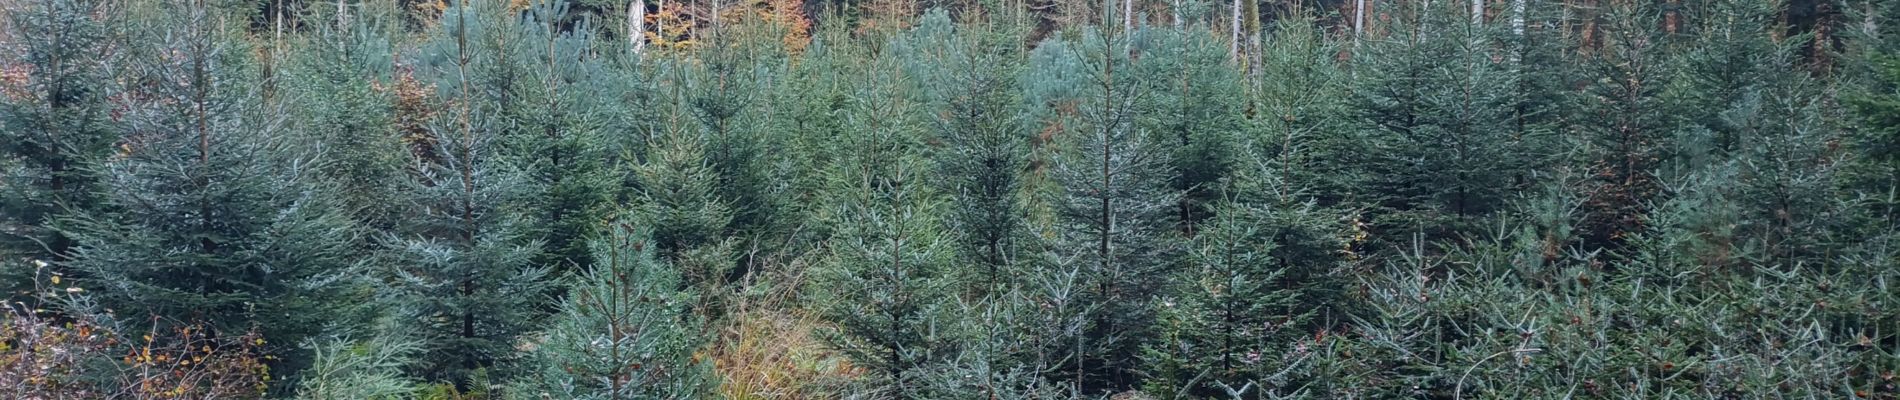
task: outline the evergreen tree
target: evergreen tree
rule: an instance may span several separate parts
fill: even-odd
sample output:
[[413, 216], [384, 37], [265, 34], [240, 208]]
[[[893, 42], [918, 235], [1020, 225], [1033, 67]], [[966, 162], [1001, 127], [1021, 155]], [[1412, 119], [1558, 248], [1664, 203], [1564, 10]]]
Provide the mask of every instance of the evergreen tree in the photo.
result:
[[[1847, 150], [1847, 159], [1840, 173], [1842, 189], [1851, 195], [1861, 219], [1852, 225], [1865, 227], [1875, 232], [1897, 228], [1890, 222], [1900, 220], [1900, 127], [1900, 78], [1900, 41], [1893, 36], [1877, 29], [1862, 32], [1850, 49], [1859, 84], [1841, 88], [1841, 101], [1851, 111], [1843, 123], [1846, 130], [1842, 142]], [[1891, 22], [1900, 12], [1900, 8], [1889, 2], [1870, 4], [1863, 17], [1869, 21]]]
[[1659, 196], [1660, 186], [1656, 174], [1667, 154], [1664, 141], [1677, 126], [1675, 109], [1661, 94], [1671, 85], [1675, 62], [1665, 50], [1665, 34], [1658, 29], [1658, 14], [1648, 5], [1618, 3], [1607, 9], [1602, 19], [1608, 24], [1601, 29], [1594, 51], [1580, 62], [1589, 81], [1580, 105], [1579, 130], [1588, 145], [1587, 168], [1595, 178], [1586, 188], [1586, 211], [1581, 227], [1588, 247], [1619, 249], [1626, 238], [1643, 231], [1643, 220], [1649, 206]]
[[547, 247], [535, 263], [560, 270], [591, 264], [586, 243], [606, 218], [608, 202], [613, 199], [614, 174], [608, 163], [611, 153], [603, 136], [613, 99], [597, 82], [609, 79], [586, 18], [571, 23], [567, 1], [536, 1], [525, 9], [519, 25], [501, 21], [499, 29], [517, 29], [523, 32], [510, 44], [502, 44], [495, 62], [519, 64], [505, 67], [518, 72], [517, 82], [498, 88], [511, 104], [498, 109], [506, 127], [505, 152], [540, 192], [526, 198], [534, 224], [524, 234], [541, 238]]
[[[1837, 249], [1834, 240], [1852, 236], [1836, 236], [1843, 219], [1836, 200], [1834, 171], [1838, 168], [1839, 152], [1829, 143], [1837, 143], [1839, 138], [1831, 124], [1823, 120], [1823, 91], [1803, 72], [1784, 72], [1753, 85], [1719, 117], [1722, 125], [1735, 128], [1729, 132], [1739, 143], [1727, 163], [1716, 163], [1715, 168], [1733, 168], [1738, 189], [1733, 198], [1742, 213], [1736, 229], [1763, 252], [1761, 261], [1789, 266], [1807, 262], [1822, 262]], [[1783, 71], [1794, 70], [1792, 46], [1769, 51], [1764, 64], [1784, 67]], [[1718, 134], [1714, 140], [1719, 145], [1724, 135]]]
[[386, 240], [393, 254], [391, 298], [427, 349], [416, 369], [425, 377], [466, 387], [481, 369], [514, 358], [513, 346], [518, 336], [534, 327], [540, 313], [547, 269], [532, 263], [542, 244], [524, 237], [523, 198], [536, 190], [502, 155], [501, 102], [489, 96], [494, 89], [482, 84], [496, 79], [482, 76], [499, 53], [477, 46], [512, 28], [496, 22], [500, 10], [459, 5], [449, 9], [424, 48], [423, 68], [417, 74], [427, 74], [434, 87], [434, 112], [412, 182], [407, 185], [408, 209], [403, 229]]
[[320, 174], [335, 185], [337, 191], [332, 194], [360, 223], [370, 228], [388, 229], [397, 218], [399, 193], [408, 152], [397, 129], [394, 101], [394, 61], [389, 38], [384, 38], [372, 18], [345, 19], [348, 24], [318, 24], [311, 35], [302, 38], [283, 71], [283, 83], [293, 115], [291, 126], [312, 148], [335, 161], [325, 164]]
[[623, 219], [612, 223], [611, 232], [595, 242], [595, 260], [601, 263], [582, 273], [563, 301], [560, 310], [534, 354], [538, 372], [522, 386], [521, 398], [606, 399], [700, 399], [713, 379], [708, 365], [694, 356], [702, 340], [690, 313], [691, 295], [681, 290], [679, 272], [659, 259], [645, 228]]
[[1146, 80], [1155, 77], [1133, 74], [1131, 54], [1141, 51], [1127, 33], [1112, 30], [1088, 33], [1076, 43], [1048, 42], [1038, 48], [1036, 66], [1078, 76], [1082, 86], [1075, 88], [1080, 97], [1069, 142], [1050, 173], [1062, 192], [1056, 207], [1062, 226], [1060, 249], [1072, 255], [1080, 267], [1078, 302], [1089, 320], [1066, 366], [1072, 373], [1068, 382], [1084, 392], [1126, 388], [1135, 383], [1139, 351], [1148, 338], [1147, 330], [1153, 311], [1153, 297], [1175, 263], [1176, 246], [1172, 227], [1179, 194], [1167, 186], [1172, 176], [1167, 157], [1172, 150], [1163, 143], [1154, 143], [1139, 121], [1150, 116], [1142, 104]]
[[[723, 245], [727, 227], [732, 217], [729, 205], [716, 195], [717, 176], [708, 165], [698, 131], [676, 129], [679, 125], [669, 123], [669, 130], [650, 148], [646, 163], [634, 167], [634, 174], [642, 189], [637, 210], [653, 224], [653, 240], [663, 258], [674, 260], [688, 258], [688, 252]], [[691, 282], [721, 282], [725, 277], [724, 264], [712, 270], [684, 272]], [[679, 119], [679, 114], [668, 114], [668, 118]]]
[[1172, 29], [1154, 28], [1144, 33], [1136, 46], [1142, 48], [1143, 56], [1131, 65], [1134, 75], [1157, 78], [1143, 81], [1144, 100], [1153, 112], [1151, 117], [1138, 120], [1142, 130], [1151, 136], [1150, 141], [1164, 144], [1173, 151], [1168, 162], [1174, 172], [1170, 188], [1182, 194], [1176, 209], [1178, 223], [1185, 233], [1194, 234], [1202, 220], [1209, 218], [1218, 199], [1221, 180], [1228, 177], [1243, 147], [1245, 120], [1249, 104], [1243, 73], [1227, 64], [1229, 54], [1218, 42], [1207, 40], [1199, 32], [1178, 28]]
[[[1286, 193], [1274, 176], [1279, 170], [1263, 163], [1258, 169], [1248, 170], [1234, 186], [1234, 197], [1217, 208], [1215, 216], [1196, 238], [1188, 259], [1195, 269], [1178, 280], [1160, 319], [1164, 339], [1149, 349], [1150, 361], [1165, 371], [1151, 387], [1210, 396], [1224, 395], [1258, 399], [1279, 388], [1298, 387], [1281, 372], [1297, 363], [1277, 356], [1289, 353], [1292, 345], [1315, 328], [1316, 317], [1345, 318], [1333, 312], [1348, 308], [1342, 284], [1329, 278], [1344, 264], [1339, 250], [1345, 246], [1340, 217], [1302, 198], [1300, 193]], [[1228, 394], [1222, 390], [1249, 386], [1255, 389]]]
[[263, 100], [250, 47], [219, 16], [222, 10], [202, 5], [167, 4], [132, 25], [143, 39], [132, 54], [126, 90], [130, 99], [120, 119], [129, 141], [122, 154], [102, 166], [110, 211], [74, 216], [66, 228], [78, 244], [69, 265], [88, 279], [82, 282], [100, 306], [122, 319], [203, 322], [218, 335], [236, 336], [253, 330], [276, 345], [265, 349], [285, 356], [272, 363], [280, 376], [293, 376], [305, 360], [293, 346], [329, 328], [350, 328], [363, 322], [363, 304], [371, 294], [361, 281], [351, 249], [357, 234], [342, 208], [326, 195], [330, 189], [310, 179], [316, 167], [326, 161], [291, 146], [277, 106]]
[[111, 121], [108, 85], [111, 79], [106, 49], [112, 42], [106, 2], [75, 0], [29, 2], [6, 12], [6, 36], [13, 37], [19, 46], [8, 46], [6, 67], [24, 71], [19, 80], [6, 82], [0, 100], [0, 265], [8, 281], [0, 284], [9, 296], [30, 287], [21, 275], [34, 273], [30, 259], [57, 265], [68, 258], [75, 243], [72, 238], [53, 227], [53, 221], [63, 214], [88, 214], [102, 211], [100, 193], [107, 190], [96, 166], [107, 159], [120, 137], [118, 126]]
[[705, 145], [708, 162], [719, 177], [718, 196], [732, 203], [734, 215], [730, 231], [755, 234], [786, 221], [776, 220], [778, 207], [773, 178], [776, 142], [759, 116], [763, 93], [769, 93], [777, 72], [773, 63], [777, 54], [760, 48], [758, 35], [741, 35], [741, 31], [715, 33], [708, 39], [698, 61], [689, 66], [685, 78], [678, 81], [706, 139]]
[[928, 106], [932, 131], [945, 146], [934, 154], [943, 179], [943, 192], [956, 195], [951, 221], [952, 230], [961, 233], [964, 256], [979, 265], [971, 282], [982, 285], [975, 294], [996, 290], [1009, 275], [1027, 234], [1021, 200], [1023, 173], [1028, 164], [1030, 151], [1026, 129], [1018, 114], [1019, 90], [1016, 85], [1017, 65], [1004, 53], [1008, 47], [998, 43], [984, 43], [981, 34], [954, 30], [947, 13], [933, 9], [895, 50], [907, 56], [909, 74], [917, 77]]
[[862, 130], [850, 137], [849, 148], [859, 149], [857, 154], [839, 161], [834, 172], [831, 204], [838, 207], [825, 218], [832, 228], [830, 261], [817, 285], [823, 292], [824, 315], [839, 326], [835, 346], [875, 373], [880, 394], [906, 399], [920, 396], [912, 381], [922, 367], [952, 345], [936, 339], [936, 318], [944, 313], [943, 301], [955, 294], [954, 266], [955, 248], [944, 230], [943, 202], [925, 180], [929, 173], [922, 122], [903, 94], [903, 76], [892, 71], [883, 71], [860, 85], [845, 119]]
[[1360, 165], [1374, 162], [1370, 155], [1360, 150], [1353, 123], [1352, 76], [1347, 69], [1348, 65], [1337, 60], [1341, 43], [1323, 36], [1323, 32], [1305, 22], [1285, 23], [1273, 32], [1272, 45], [1263, 49], [1263, 74], [1276, 77], [1254, 82], [1256, 112], [1237, 141], [1235, 169], [1242, 171], [1261, 167], [1256, 163], [1267, 162], [1279, 170], [1274, 173], [1284, 192], [1295, 188], [1327, 205], [1337, 205], [1367, 195], [1359, 186], [1367, 177], [1359, 175]]
[[1411, 233], [1421, 233], [1432, 239], [1447, 238], [1475, 230], [1483, 218], [1503, 207], [1510, 193], [1524, 184], [1523, 175], [1536, 166], [1527, 142], [1513, 134], [1515, 76], [1508, 68], [1492, 61], [1495, 44], [1491, 29], [1440, 9], [1419, 7], [1411, 18], [1393, 27], [1391, 36], [1364, 44], [1355, 61], [1361, 84], [1354, 91], [1366, 132], [1364, 145], [1375, 155], [1365, 166], [1369, 189], [1378, 195], [1372, 199], [1380, 209], [1371, 223], [1390, 237], [1409, 237]]

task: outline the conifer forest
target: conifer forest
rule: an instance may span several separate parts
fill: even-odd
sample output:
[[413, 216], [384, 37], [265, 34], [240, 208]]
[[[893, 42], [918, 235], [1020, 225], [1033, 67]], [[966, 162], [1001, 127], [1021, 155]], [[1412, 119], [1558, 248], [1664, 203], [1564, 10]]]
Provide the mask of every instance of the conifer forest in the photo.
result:
[[523, 399], [1169, 400], [1174, 399], [1900, 399], [1900, 0], [0, 0], [0, 399]]

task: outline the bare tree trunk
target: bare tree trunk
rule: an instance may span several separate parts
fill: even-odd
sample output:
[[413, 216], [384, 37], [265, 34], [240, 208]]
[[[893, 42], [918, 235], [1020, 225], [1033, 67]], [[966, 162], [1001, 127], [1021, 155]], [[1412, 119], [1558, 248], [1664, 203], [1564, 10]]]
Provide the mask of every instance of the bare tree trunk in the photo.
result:
[[1231, 35], [1230, 42], [1230, 55], [1231, 59], [1237, 62], [1240, 60], [1240, 51], [1242, 22], [1242, 0], [1233, 0], [1232, 5]]
[[1259, 0], [1246, 0], [1242, 12], [1245, 18], [1244, 27], [1247, 33], [1247, 44], [1245, 50], [1247, 74], [1249, 79], [1256, 78], [1259, 73], [1262, 23], [1260, 17]]
[[643, 53], [646, 42], [643, 38], [645, 28], [644, 27], [645, 5], [643, 0], [633, 0], [628, 3], [627, 14], [627, 18], [628, 40], [633, 53], [638, 54]]
[[1355, 45], [1358, 41], [1357, 36], [1364, 34], [1365, 8], [1368, 4], [1368, 0], [1356, 0], [1354, 7], [1353, 31], [1355, 35], [1354, 41]]
[[1483, 25], [1484, 19], [1484, 4], [1483, 0], [1471, 0], [1471, 7], [1470, 7], [1472, 22], [1475, 25]]
[[1518, 36], [1524, 35], [1526, 23], [1527, 0], [1512, 0], [1511, 6], [1512, 10], [1511, 25], [1513, 33]]
[[1866, 1], [1864, 7], [1864, 15], [1861, 28], [1863, 33], [1869, 37], [1878, 37], [1879, 27], [1875, 19], [1875, 5], [1873, 1]]
[[1123, 5], [1124, 5], [1123, 22], [1125, 31], [1132, 31], [1133, 27], [1133, 18], [1134, 4], [1136, 0], [1124, 0]]

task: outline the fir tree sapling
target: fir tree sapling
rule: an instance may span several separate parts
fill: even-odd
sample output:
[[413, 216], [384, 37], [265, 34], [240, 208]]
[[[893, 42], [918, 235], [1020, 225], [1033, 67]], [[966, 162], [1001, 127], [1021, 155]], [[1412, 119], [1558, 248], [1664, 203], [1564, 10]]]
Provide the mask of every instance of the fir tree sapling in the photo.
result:
[[537, 221], [525, 234], [543, 239], [546, 249], [535, 261], [560, 272], [591, 264], [586, 243], [605, 219], [616, 181], [605, 135], [613, 107], [619, 106], [596, 82], [610, 79], [587, 18], [569, 22], [567, 2], [537, 2], [525, 10], [526, 17], [518, 24], [502, 23], [505, 28], [522, 30], [515, 45], [502, 47], [495, 63], [519, 63], [508, 68], [519, 72], [518, 81], [500, 88], [514, 105], [499, 109], [506, 130], [503, 148], [510, 159], [539, 190], [526, 199], [532, 209], [527, 216]]

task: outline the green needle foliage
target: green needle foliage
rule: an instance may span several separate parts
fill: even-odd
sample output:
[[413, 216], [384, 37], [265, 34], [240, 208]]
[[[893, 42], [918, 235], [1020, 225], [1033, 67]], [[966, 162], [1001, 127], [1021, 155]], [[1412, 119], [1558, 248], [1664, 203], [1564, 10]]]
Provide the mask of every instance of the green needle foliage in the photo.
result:
[[176, 5], [156, 8], [131, 24], [144, 40], [139, 50], [128, 55], [127, 90], [145, 94], [127, 106], [119, 120], [128, 137], [124, 152], [100, 166], [109, 211], [73, 216], [66, 227], [77, 243], [68, 265], [87, 278], [81, 283], [103, 311], [135, 327], [143, 321], [203, 322], [220, 335], [238, 336], [254, 331], [276, 343], [269, 349], [289, 355], [272, 364], [289, 375], [308, 361], [295, 346], [325, 330], [359, 325], [371, 294], [351, 249], [359, 233], [327, 186], [315, 179], [315, 169], [327, 161], [290, 144], [279, 106], [261, 98], [250, 47], [211, 8]]
[[0, 201], [0, 267], [6, 268], [1, 288], [11, 297], [31, 289], [30, 279], [46, 279], [34, 274], [55, 272], [32, 266], [32, 259], [52, 264], [68, 259], [76, 243], [72, 237], [58, 230], [54, 223], [61, 215], [86, 213], [103, 210], [100, 192], [105, 190], [99, 166], [113, 153], [113, 145], [121, 137], [121, 126], [112, 122], [110, 59], [104, 49], [114, 42], [108, 3], [89, 1], [50, 1], [28, 3], [6, 13], [6, 35], [17, 38], [34, 38], [7, 49], [7, 57], [15, 68], [24, 68], [24, 74], [6, 85], [9, 95], [0, 97], [0, 161]]
[[370, 398], [403, 399], [1376, 399], [1900, 398], [1900, 127], [1900, 3], [1801, 1], [1238, 1], [814, 1], [0, 0], [0, 270], [9, 302], [0, 316], [0, 392], [55, 398]]
[[535, 374], [523, 384], [522, 398], [608, 399], [700, 399], [713, 381], [707, 364], [694, 355], [704, 339], [697, 334], [699, 324], [690, 316], [691, 294], [682, 290], [679, 272], [659, 258], [645, 227], [633, 225], [644, 221], [624, 219], [612, 222], [609, 233], [595, 241], [595, 264], [573, 284], [534, 354]]
[[427, 377], [466, 389], [482, 369], [517, 358], [513, 350], [519, 336], [532, 330], [542, 317], [548, 267], [532, 263], [542, 248], [541, 242], [524, 235], [530, 221], [523, 217], [523, 198], [538, 188], [502, 155], [499, 108], [503, 105], [481, 84], [493, 82], [491, 62], [501, 53], [480, 46], [510, 37], [495, 20], [500, 10], [488, 8], [452, 7], [426, 47], [430, 56], [420, 73], [429, 78], [437, 100], [430, 105], [438, 111], [426, 127], [425, 151], [414, 160], [416, 170], [405, 188], [409, 208], [402, 229], [386, 238], [391, 256], [388, 297], [427, 349], [417, 370]]

